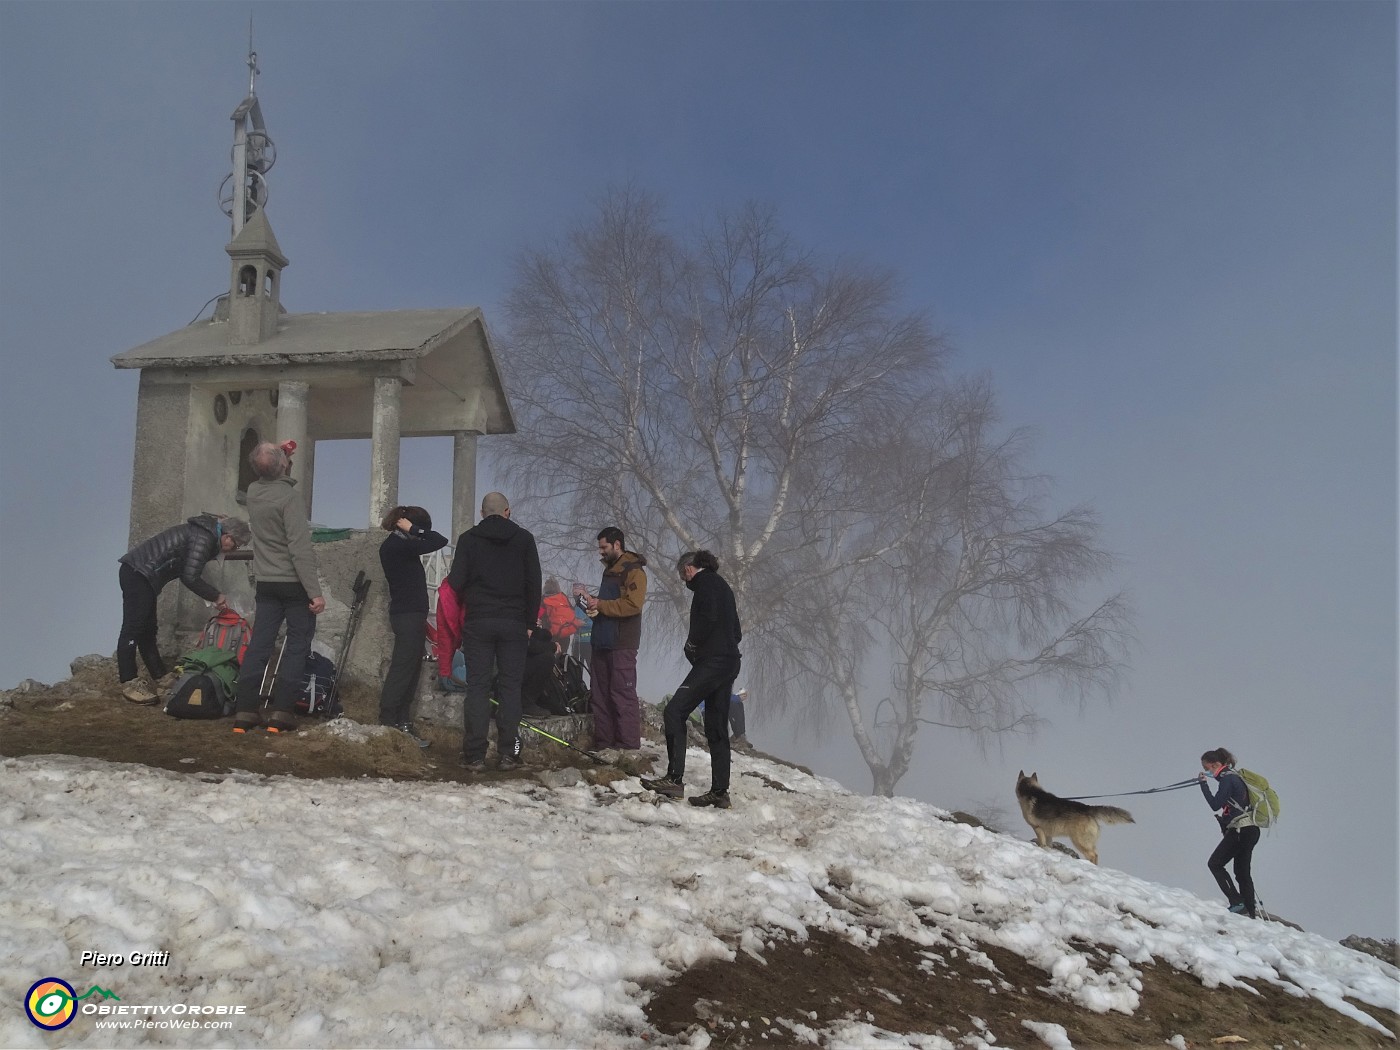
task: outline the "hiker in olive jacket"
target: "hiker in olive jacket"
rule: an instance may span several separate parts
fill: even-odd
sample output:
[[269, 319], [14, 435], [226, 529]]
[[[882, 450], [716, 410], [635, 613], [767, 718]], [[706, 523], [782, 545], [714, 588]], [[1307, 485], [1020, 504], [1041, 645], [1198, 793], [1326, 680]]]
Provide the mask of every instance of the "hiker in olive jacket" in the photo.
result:
[[258, 479], [249, 485], [247, 505], [253, 537], [253, 574], [259, 585], [266, 583], [298, 584], [305, 591], [308, 601], [321, 597], [317, 566], [305, 504], [292, 478], [283, 475], [273, 479]]
[[239, 519], [203, 514], [188, 518], [185, 524], [170, 527], [134, 547], [120, 558], [119, 580], [123, 601], [123, 616], [117, 648], [118, 674], [125, 698], [135, 703], [148, 704], [156, 702], [156, 693], [139, 680], [136, 658], [138, 651], [153, 682], [168, 674], [157, 646], [157, 596], [166, 584], [179, 579], [186, 588], [222, 611], [226, 606], [226, 597], [201, 577], [208, 562], [219, 554], [231, 552], [249, 541], [249, 525]]
[[257, 479], [248, 486], [247, 505], [253, 537], [253, 570], [256, 580], [256, 608], [252, 638], [240, 669], [234, 732], [243, 735], [263, 723], [261, 686], [282, 622], [287, 624], [286, 638], [276, 669], [266, 730], [275, 733], [295, 729], [294, 704], [304, 685], [303, 676], [315, 631], [316, 616], [325, 609], [304, 501], [287, 473], [289, 462], [286, 451], [266, 441], [255, 447], [248, 459]]

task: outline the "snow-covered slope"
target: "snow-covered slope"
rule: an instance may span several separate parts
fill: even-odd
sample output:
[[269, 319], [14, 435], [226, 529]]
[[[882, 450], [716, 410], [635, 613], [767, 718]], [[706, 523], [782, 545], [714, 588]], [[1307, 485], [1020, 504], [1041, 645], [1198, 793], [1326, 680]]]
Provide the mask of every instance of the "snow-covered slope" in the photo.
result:
[[[0, 1002], [0, 1046], [55, 1046], [15, 1005], [41, 977], [62, 978], [81, 996], [94, 984], [120, 998], [83, 998], [60, 1041], [67, 1046], [648, 1046], [640, 983], [740, 949], [762, 954], [766, 931], [824, 929], [867, 939], [887, 930], [926, 945], [985, 942], [1017, 952], [1047, 973], [1046, 985], [1090, 1010], [1134, 1012], [1140, 1002], [1135, 967], [1153, 960], [1197, 975], [1207, 987], [1264, 980], [1313, 997], [1373, 1028], [1378, 1025], [1342, 997], [1393, 1009], [1400, 995], [1396, 968], [1316, 936], [1228, 914], [1222, 905], [960, 823], [924, 803], [867, 797], [763, 758], [735, 756], [734, 809], [726, 812], [658, 802], [633, 779], [593, 786], [571, 771], [481, 786], [188, 775], [51, 756], [0, 761]], [[99, 1029], [99, 1021], [232, 1021], [228, 1028]], [[1108, 967], [1091, 962], [1075, 944], [1102, 944], [1116, 951]], [[83, 951], [125, 956], [120, 966], [83, 963]], [[169, 952], [167, 965], [132, 965], [132, 954]]]

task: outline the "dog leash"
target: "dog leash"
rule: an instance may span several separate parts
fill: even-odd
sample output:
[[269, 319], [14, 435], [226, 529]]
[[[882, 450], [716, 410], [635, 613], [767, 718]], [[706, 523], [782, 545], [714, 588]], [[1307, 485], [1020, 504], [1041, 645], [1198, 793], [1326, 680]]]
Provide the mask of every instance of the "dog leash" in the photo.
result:
[[1132, 795], [1143, 795], [1181, 789], [1198, 783], [1198, 778], [1193, 778], [1168, 785], [1149, 789], [1112, 794], [1108, 794], [1089, 796], [1076, 796], [1068, 797], [1068, 800], [1083, 800]]

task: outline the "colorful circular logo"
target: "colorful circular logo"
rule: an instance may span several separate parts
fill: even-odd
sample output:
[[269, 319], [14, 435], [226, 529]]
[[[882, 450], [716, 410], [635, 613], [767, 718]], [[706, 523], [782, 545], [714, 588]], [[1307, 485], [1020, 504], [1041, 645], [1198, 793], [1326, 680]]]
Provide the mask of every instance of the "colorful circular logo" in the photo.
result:
[[37, 1026], [47, 1030], [56, 1030], [67, 1026], [73, 1019], [76, 1011], [75, 1002], [75, 991], [71, 985], [60, 979], [48, 977], [34, 983], [25, 997], [26, 1016]]

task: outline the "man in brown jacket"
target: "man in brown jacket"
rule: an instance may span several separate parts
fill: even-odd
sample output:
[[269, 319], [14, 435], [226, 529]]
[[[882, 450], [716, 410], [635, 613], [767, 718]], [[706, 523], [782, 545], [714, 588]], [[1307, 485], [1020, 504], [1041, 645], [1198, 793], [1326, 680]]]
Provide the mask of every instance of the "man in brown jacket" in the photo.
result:
[[647, 589], [646, 559], [640, 554], [626, 550], [624, 533], [617, 527], [604, 528], [597, 536], [597, 547], [604, 572], [597, 597], [586, 598], [586, 610], [593, 619], [590, 668], [590, 700], [594, 723], [594, 749], [635, 749], [640, 747], [641, 715], [637, 691], [637, 656], [641, 635], [641, 614]]

